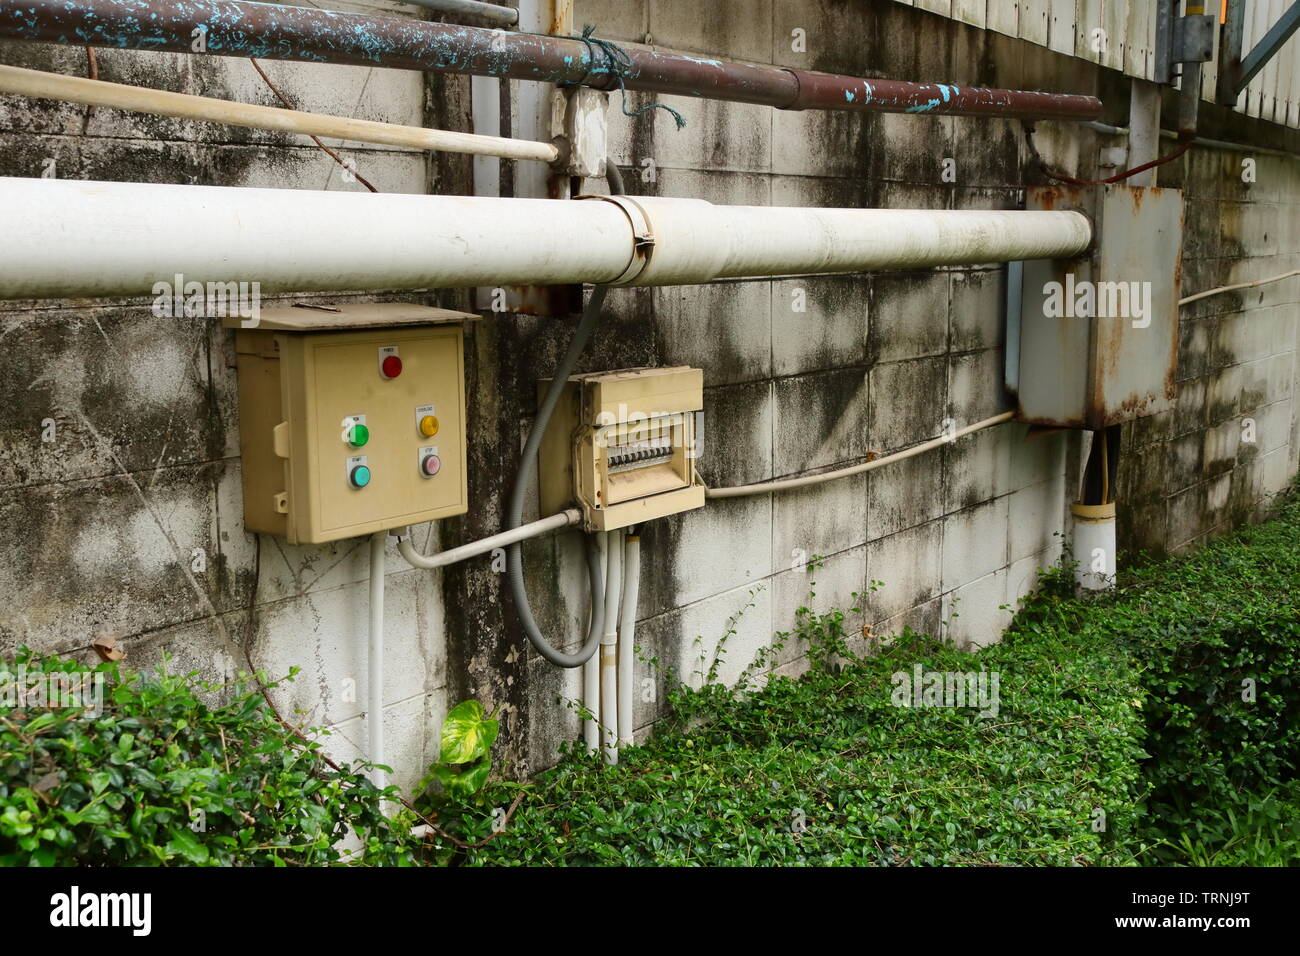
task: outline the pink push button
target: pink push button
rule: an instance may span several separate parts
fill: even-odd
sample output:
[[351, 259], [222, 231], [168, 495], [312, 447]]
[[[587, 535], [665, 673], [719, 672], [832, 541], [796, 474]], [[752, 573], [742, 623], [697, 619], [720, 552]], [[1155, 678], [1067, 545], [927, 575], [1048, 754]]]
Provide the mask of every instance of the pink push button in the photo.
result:
[[441, 461], [438, 455], [430, 454], [424, 457], [421, 463], [421, 469], [423, 474], [427, 477], [432, 477], [438, 474], [441, 468]]

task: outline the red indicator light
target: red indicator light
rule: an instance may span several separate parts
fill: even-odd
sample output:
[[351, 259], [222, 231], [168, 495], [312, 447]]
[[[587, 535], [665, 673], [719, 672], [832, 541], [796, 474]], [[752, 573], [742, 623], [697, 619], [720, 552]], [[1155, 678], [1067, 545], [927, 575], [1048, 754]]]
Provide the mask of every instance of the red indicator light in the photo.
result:
[[397, 377], [401, 374], [403, 366], [400, 357], [396, 355], [389, 355], [384, 357], [381, 363], [381, 372], [384, 377], [388, 379], [392, 379]]

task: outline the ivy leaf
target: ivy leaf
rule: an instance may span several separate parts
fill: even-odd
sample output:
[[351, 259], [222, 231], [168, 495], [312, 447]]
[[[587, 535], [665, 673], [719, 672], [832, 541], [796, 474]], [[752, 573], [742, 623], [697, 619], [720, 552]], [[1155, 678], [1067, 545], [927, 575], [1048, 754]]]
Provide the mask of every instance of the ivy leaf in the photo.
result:
[[469, 700], [458, 705], [449, 712], [442, 726], [440, 760], [443, 764], [460, 764], [474, 762], [487, 755], [498, 734], [500, 721], [486, 717], [482, 704], [476, 700]]
[[487, 781], [491, 765], [490, 757], [486, 757], [464, 768], [460, 768], [446, 764], [438, 764], [431, 768], [430, 775], [439, 782], [450, 796], [461, 798], [471, 796], [479, 791]]
[[209, 855], [208, 848], [199, 842], [189, 830], [182, 829], [174, 831], [171, 839], [165, 847], [165, 851], [171, 855], [179, 855], [192, 864], [201, 864], [207, 862]]

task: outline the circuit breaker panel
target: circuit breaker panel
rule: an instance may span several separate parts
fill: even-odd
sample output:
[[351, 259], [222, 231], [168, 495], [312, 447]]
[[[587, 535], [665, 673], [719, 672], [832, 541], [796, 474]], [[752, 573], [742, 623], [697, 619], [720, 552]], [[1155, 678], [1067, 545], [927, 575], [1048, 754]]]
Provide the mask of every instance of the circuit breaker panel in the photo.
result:
[[[571, 377], [550, 422], [539, 452], [541, 512], [549, 515], [575, 504], [583, 510], [586, 530], [612, 530], [703, 506], [706, 492], [694, 466], [702, 444], [703, 372], [689, 367], [627, 369]], [[542, 393], [550, 382], [542, 382]]]
[[247, 530], [282, 535], [292, 544], [328, 542], [463, 513], [467, 510], [463, 321], [474, 317], [464, 313], [397, 303], [264, 309], [255, 328], [242, 328], [237, 318], [226, 323], [236, 329], [245, 522]]

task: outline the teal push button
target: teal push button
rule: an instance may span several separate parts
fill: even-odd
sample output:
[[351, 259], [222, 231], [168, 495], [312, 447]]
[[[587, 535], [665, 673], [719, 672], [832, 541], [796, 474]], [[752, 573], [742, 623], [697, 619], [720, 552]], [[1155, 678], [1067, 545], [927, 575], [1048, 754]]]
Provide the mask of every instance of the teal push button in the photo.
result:
[[367, 465], [357, 465], [350, 470], [349, 479], [352, 487], [359, 489], [365, 487], [370, 483], [371, 477], [371, 472]]

